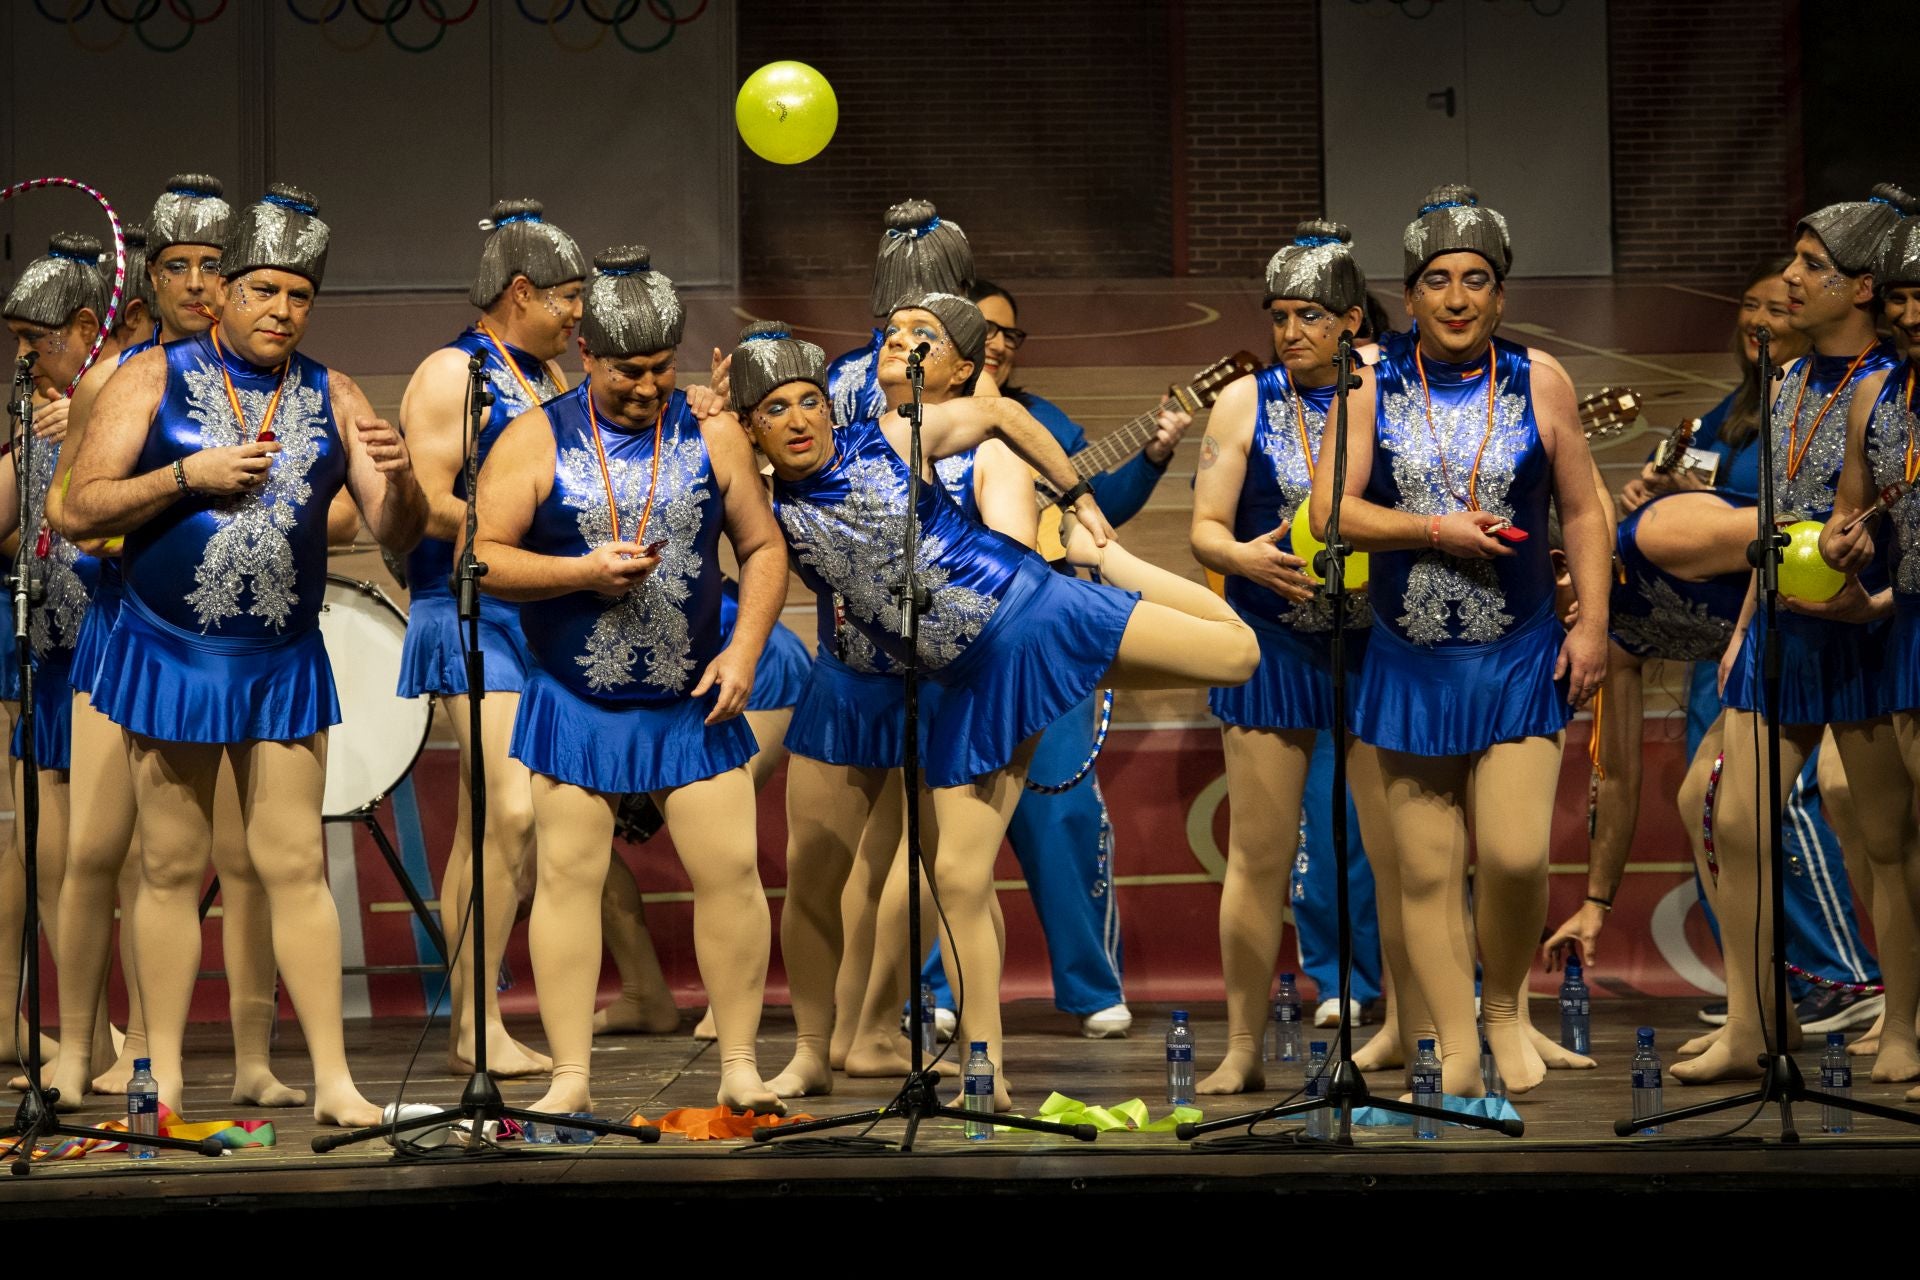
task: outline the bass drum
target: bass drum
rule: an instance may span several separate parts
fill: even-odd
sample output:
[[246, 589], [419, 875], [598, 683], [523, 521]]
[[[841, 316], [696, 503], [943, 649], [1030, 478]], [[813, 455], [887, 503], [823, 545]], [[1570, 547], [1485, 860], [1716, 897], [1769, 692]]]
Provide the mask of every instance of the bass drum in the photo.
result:
[[424, 748], [432, 718], [432, 698], [404, 699], [396, 696], [406, 628], [406, 616], [377, 585], [329, 573], [319, 623], [331, 665], [343, 719], [329, 733], [323, 814], [326, 819], [350, 818], [381, 800], [407, 777]]

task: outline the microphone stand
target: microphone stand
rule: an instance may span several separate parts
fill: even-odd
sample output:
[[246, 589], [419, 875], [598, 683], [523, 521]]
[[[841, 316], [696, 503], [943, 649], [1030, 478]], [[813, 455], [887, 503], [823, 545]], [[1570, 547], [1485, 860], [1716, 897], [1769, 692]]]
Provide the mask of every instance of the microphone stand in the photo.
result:
[[1768, 411], [1759, 436], [1759, 499], [1756, 511], [1756, 537], [1746, 553], [1757, 574], [1757, 589], [1766, 624], [1762, 648], [1762, 699], [1766, 753], [1756, 765], [1764, 770], [1767, 792], [1767, 830], [1770, 848], [1764, 871], [1772, 890], [1770, 960], [1773, 1015], [1761, 1064], [1765, 1073], [1758, 1088], [1695, 1105], [1614, 1122], [1615, 1134], [1626, 1138], [1650, 1127], [1746, 1106], [1778, 1104], [1782, 1144], [1797, 1144], [1799, 1140], [1791, 1109], [1796, 1102], [1829, 1106], [1913, 1126], [1920, 1125], [1920, 1114], [1809, 1088], [1785, 1044], [1785, 1028], [1790, 1008], [1785, 940], [1788, 931], [1784, 903], [1785, 863], [1783, 841], [1784, 809], [1780, 774], [1782, 661], [1778, 626], [1779, 564], [1790, 539], [1777, 526], [1772, 384], [1783, 372], [1772, 364], [1769, 330], [1757, 329], [1760, 403]]
[[906, 1129], [897, 1150], [911, 1152], [921, 1122], [938, 1118], [979, 1122], [1094, 1141], [1098, 1133], [1091, 1124], [1068, 1125], [997, 1113], [982, 1113], [943, 1104], [938, 1098], [938, 1076], [925, 1061], [921, 1034], [923, 1007], [919, 970], [923, 953], [919, 887], [923, 868], [920, 813], [919, 689], [921, 676], [918, 643], [920, 613], [930, 606], [930, 595], [918, 576], [919, 497], [922, 484], [923, 360], [929, 349], [923, 342], [908, 354], [907, 368], [911, 400], [900, 408], [910, 427], [909, 474], [904, 537], [904, 576], [898, 597], [902, 614], [902, 634], [907, 655], [904, 665], [904, 789], [907, 798], [905, 828], [909, 945], [906, 959], [910, 1005], [910, 1070], [897, 1096], [884, 1107], [811, 1121], [752, 1130], [755, 1143], [773, 1142], [814, 1132], [856, 1125], [869, 1126], [886, 1119], [905, 1118]]
[[491, 1154], [496, 1148], [486, 1138], [486, 1125], [507, 1118], [635, 1138], [644, 1143], [658, 1142], [661, 1132], [653, 1126], [634, 1126], [505, 1106], [498, 1085], [488, 1071], [487, 1026], [487, 985], [494, 977], [483, 972], [486, 954], [485, 856], [486, 794], [482, 707], [486, 694], [484, 651], [479, 637], [480, 603], [479, 581], [488, 569], [475, 555], [480, 440], [486, 415], [495, 398], [480, 355], [474, 354], [468, 364], [467, 435], [462, 474], [465, 488], [464, 536], [452, 582], [460, 625], [465, 629], [465, 663], [469, 737], [468, 792], [470, 815], [469, 953], [472, 958], [471, 995], [474, 1036], [473, 1071], [456, 1106], [349, 1132], [316, 1136], [310, 1144], [317, 1154], [380, 1138], [463, 1122], [474, 1136], [466, 1146], [450, 1143], [432, 1150], [456, 1155]]
[[1325, 580], [1334, 624], [1329, 642], [1332, 727], [1335, 746], [1332, 769], [1330, 833], [1335, 861], [1340, 1017], [1337, 1052], [1332, 1062], [1324, 1095], [1200, 1123], [1177, 1125], [1176, 1138], [1187, 1142], [1201, 1134], [1333, 1109], [1339, 1121], [1333, 1144], [1353, 1148], [1352, 1120], [1355, 1110], [1364, 1106], [1399, 1115], [1429, 1118], [1518, 1137], [1524, 1132], [1522, 1120], [1485, 1117], [1371, 1096], [1352, 1058], [1351, 989], [1354, 961], [1348, 876], [1349, 864], [1347, 810], [1349, 732], [1347, 718], [1347, 672], [1345, 663], [1346, 559], [1353, 549], [1341, 539], [1340, 523], [1348, 460], [1348, 394], [1363, 384], [1353, 369], [1354, 349], [1349, 335], [1340, 338], [1336, 368], [1331, 501], [1323, 549], [1314, 556], [1314, 571]]
[[[30, 618], [44, 597], [32, 500], [34, 455], [32, 366], [38, 354], [30, 351], [15, 362], [10, 411], [18, 426], [14, 437], [19, 541], [14, 570], [6, 581], [11, 595], [12, 637], [20, 673], [21, 788], [16, 800], [20, 812], [24, 869], [23, 949], [27, 1012], [24, 1052], [27, 1087], [12, 1123], [0, 1132], [0, 1140], [12, 1140], [11, 1173], [19, 1177], [32, 1173], [35, 1149], [47, 1137], [119, 1141], [135, 1146], [191, 1151], [208, 1156], [222, 1155], [224, 1149], [215, 1138], [194, 1141], [133, 1133], [117, 1134], [101, 1129], [60, 1123], [55, 1108], [60, 1092], [42, 1084], [43, 1063], [40, 1049], [43, 1021], [39, 960], [41, 921], [38, 896], [39, 791], [34, 693], [35, 675], [31, 658]], [[16, 1019], [18, 991], [6, 993], [5, 1018]], [[91, 1046], [68, 1043], [62, 1051], [88, 1053]]]

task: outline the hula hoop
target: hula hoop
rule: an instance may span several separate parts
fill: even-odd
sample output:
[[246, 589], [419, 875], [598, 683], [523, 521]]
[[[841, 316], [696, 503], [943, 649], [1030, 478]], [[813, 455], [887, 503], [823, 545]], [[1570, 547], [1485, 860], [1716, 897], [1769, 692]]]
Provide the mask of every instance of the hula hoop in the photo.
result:
[[78, 190], [94, 199], [104, 211], [110, 224], [115, 256], [115, 268], [106, 316], [102, 317], [99, 331], [87, 357], [64, 393], [70, 397], [82, 378], [93, 365], [119, 317], [126, 278], [126, 250], [122, 225], [114, 208], [100, 190], [75, 179], [64, 177], [47, 177], [27, 180], [0, 189], [0, 204], [26, 191], [58, 186]]
[[1063, 782], [1056, 784], [1035, 783], [1030, 777], [1025, 784], [1027, 790], [1044, 794], [1060, 794], [1078, 785], [1093, 769], [1105, 744], [1109, 731], [1114, 701], [1114, 690], [1102, 690], [1102, 701], [1096, 713], [1094, 739], [1089, 753], [1076, 772]]

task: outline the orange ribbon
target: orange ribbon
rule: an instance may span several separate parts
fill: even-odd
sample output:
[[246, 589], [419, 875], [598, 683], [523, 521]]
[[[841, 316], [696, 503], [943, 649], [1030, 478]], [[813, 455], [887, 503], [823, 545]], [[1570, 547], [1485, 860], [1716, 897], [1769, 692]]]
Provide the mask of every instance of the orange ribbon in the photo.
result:
[[1488, 352], [1486, 424], [1482, 440], [1476, 454], [1466, 494], [1463, 498], [1453, 487], [1447, 457], [1433, 425], [1430, 390], [1424, 368], [1424, 359], [1419, 347], [1415, 347], [1416, 365], [1422, 385], [1427, 429], [1434, 443], [1444, 482], [1451, 494], [1463, 502], [1468, 511], [1478, 511], [1477, 496], [1477, 479], [1487, 445], [1490, 440], [1495, 420], [1495, 388], [1497, 380], [1497, 349], [1490, 344]]

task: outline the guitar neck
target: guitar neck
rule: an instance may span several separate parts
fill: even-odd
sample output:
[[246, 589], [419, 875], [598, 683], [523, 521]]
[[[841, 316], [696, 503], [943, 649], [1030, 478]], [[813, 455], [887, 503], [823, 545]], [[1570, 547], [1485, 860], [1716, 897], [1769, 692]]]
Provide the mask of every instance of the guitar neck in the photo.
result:
[[1080, 478], [1089, 479], [1113, 469], [1128, 461], [1151, 440], [1157, 429], [1158, 410], [1135, 418], [1114, 432], [1072, 455], [1070, 460]]

